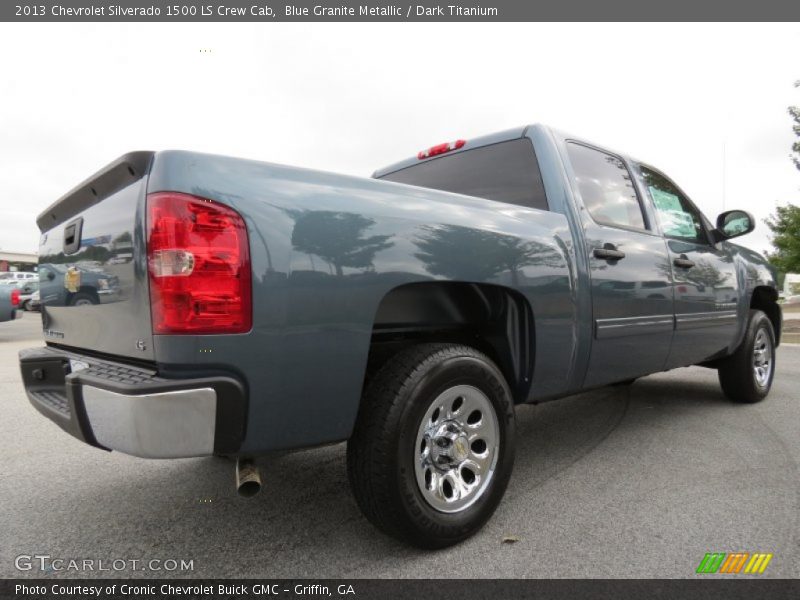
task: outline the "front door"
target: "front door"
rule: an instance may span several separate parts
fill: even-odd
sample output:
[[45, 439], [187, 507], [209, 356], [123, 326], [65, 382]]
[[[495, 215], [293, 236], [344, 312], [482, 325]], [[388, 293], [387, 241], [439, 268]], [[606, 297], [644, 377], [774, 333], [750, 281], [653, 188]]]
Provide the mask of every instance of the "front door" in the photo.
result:
[[737, 301], [740, 296], [740, 285], [732, 257], [721, 244], [713, 244], [708, 225], [700, 212], [680, 189], [662, 174], [646, 166], [639, 166], [642, 182], [651, 198], [669, 249], [669, 266], [673, 273], [675, 305], [675, 332], [666, 368], [679, 367], [698, 363], [725, 352], [737, 334]]
[[621, 381], [662, 370], [668, 355], [673, 332], [673, 286], [671, 269], [663, 267], [669, 260], [665, 241], [652, 225], [652, 215], [644, 209], [628, 167], [622, 159], [610, 153], [582, 144], [570, 142], [567, 147], [582, 206], [580, 211], [585, 234], [591, 280], [593, 337], [589, 363], [583, 386], [588, 387]]

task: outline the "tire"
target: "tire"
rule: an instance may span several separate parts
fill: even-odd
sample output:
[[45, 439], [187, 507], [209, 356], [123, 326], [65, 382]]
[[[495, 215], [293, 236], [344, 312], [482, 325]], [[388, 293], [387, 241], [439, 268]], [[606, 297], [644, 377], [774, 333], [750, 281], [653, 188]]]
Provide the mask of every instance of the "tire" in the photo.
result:
[[402, 351], [388, 360], [371, 379], [365, 392], [354, 431], [347, 445], [348, 476], [357, 502], [366, 518], [383, 532], [412, 545], [429, 549], [442, 548], [461, 542], [479, 530], [493, 514], [503, 495], [513, 468], [515, 423], [512, 397], [503, 375], [485, 355], [468, 346], [445, 344], [421, 344]]
[[30, 301], [28, 300], [23, 303], [21, 307], [25, 312], [27, 312], [32, 310], [30, 306]]
[[[775, 335], [772, 324], [766, 315], [761, 310], [750, 310], [747, 328], [744, 338], [738, 349], [721, 363], [718, 369], [718, 377], [724, 394], [731, 400], [741, 403], [754, 403], [763, 400], [769, 393], [775, 373]], [[762, 364], [760, 372], [757, 367]]]
[[90, 294], [82, 292], [79, 292], [74, 294], [70, 301], [70, 306], [79, 306], [92, 304], [98, 304], [97, 298]]

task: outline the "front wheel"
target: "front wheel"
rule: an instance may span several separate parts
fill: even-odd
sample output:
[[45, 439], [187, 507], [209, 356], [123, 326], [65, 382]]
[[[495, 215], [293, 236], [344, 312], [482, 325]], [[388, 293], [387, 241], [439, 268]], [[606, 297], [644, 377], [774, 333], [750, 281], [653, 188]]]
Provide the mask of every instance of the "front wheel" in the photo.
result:
[[775, 334], [771, 323], [766, 314], [759, 310], [750, 310], [748, 325], [744, 339], [736, 352], [724, 360], [718, 370], [719, 381], [726, 396], [732, 400], [743, 403], [754, 403], [763, 400], [770, 391], [775, 371]]
[[483, 354], [467, 346], [442, 344], [423, 344], [403, 351], [390, 359], [372, 379], [365, 393], [354, 432], [348, 443], [348, 474], [355, 497], [363, 513], [379, 529], [399, 539], [423, 548], [441, 548], [460, 542], [475, 533], [491, 516], [502, 498], [512, 470], [514, 455], [514, 409], [508, 386], [498, 368]]

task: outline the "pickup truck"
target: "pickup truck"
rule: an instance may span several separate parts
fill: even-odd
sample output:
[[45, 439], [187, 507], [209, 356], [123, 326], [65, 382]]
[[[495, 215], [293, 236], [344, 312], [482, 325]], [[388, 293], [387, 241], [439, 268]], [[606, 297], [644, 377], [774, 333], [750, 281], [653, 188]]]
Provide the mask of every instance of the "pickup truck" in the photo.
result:
[[[26, 394], [38, 410], [76, 438], [99, 448], [151, 459], [213, 455], [236, 458], [237, 483], [243, 496], [258, 491], [261, 482], [253, 459], [275, 452], [347, 441], [347, 471], [354, 495], [365, 516], [382, 531], [419, 547], [440, 548], [466, 539], [492, 516], [510, 479], [514, 459], [515, 405], [545, 401], [679, 367], [701, 365], [718, 370], [722, 391], [734, 402], [762, 401], [771, 388], [782, 321], [774, 272], [761, 255], [728, 241], [754, 229], [753, 216], [738, 210], [722, 213], [713, 226], [672, 179], [651, 165], [539, 124], [440, 145], [362, 178], [185, 151], [135, 152], [121, 157], [62, 197], [38, 217], [41, 261], [64, 273], [57, 279], [68, 293], [49, 301], [42, 278], [43, 347], [20, 352]], [[102, 302], [71, 302], [87, 282], [83, 263], [114, 278], [116, 292]]]

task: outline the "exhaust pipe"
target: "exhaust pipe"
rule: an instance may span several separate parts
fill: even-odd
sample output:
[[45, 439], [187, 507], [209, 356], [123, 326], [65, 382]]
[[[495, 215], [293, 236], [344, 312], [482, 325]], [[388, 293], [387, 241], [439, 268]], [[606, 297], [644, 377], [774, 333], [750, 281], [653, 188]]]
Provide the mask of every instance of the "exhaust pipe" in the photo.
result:
[[236, 486], [238, 494], [243, 497], [248, 498], [255, 496], [260, 491], [262, 486], [260, 473], [252, 458], [237, 458], [236, 467]]

